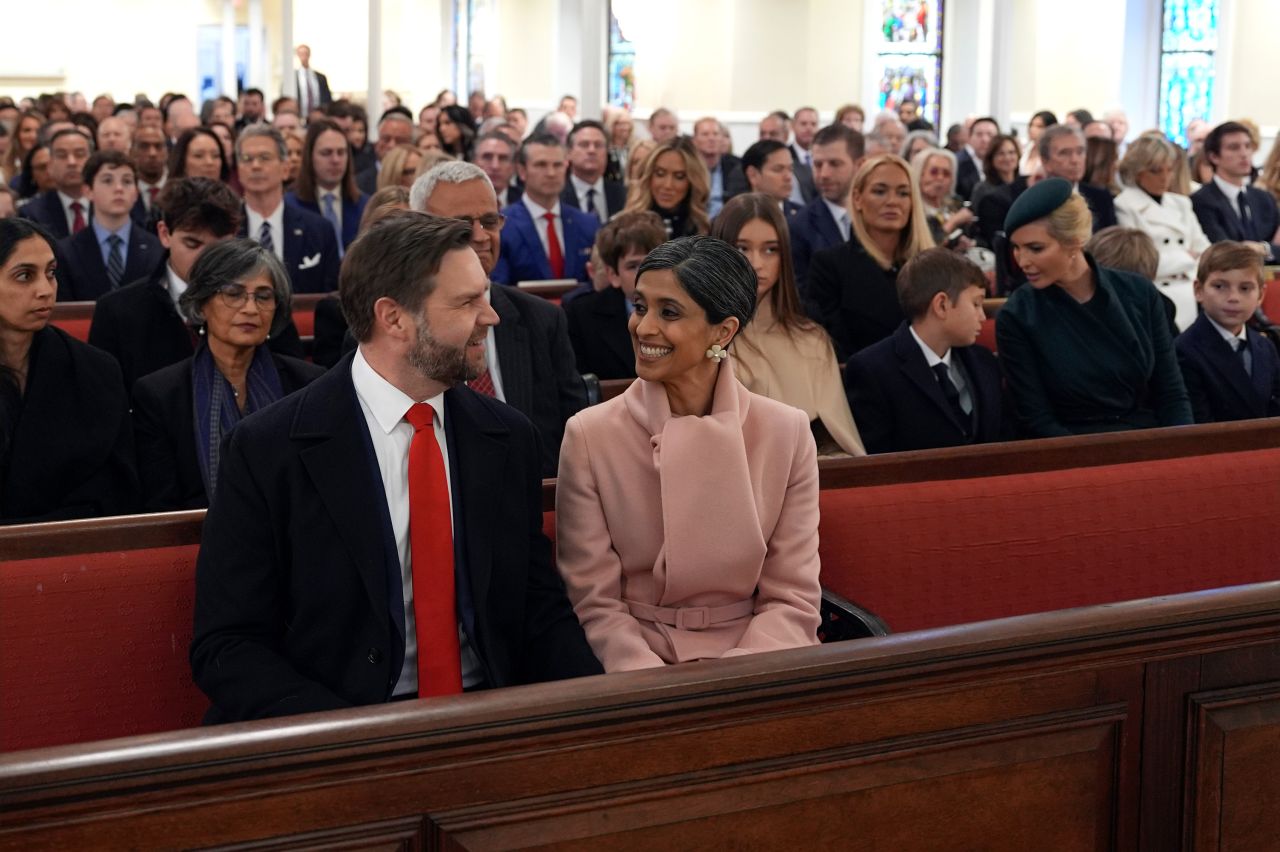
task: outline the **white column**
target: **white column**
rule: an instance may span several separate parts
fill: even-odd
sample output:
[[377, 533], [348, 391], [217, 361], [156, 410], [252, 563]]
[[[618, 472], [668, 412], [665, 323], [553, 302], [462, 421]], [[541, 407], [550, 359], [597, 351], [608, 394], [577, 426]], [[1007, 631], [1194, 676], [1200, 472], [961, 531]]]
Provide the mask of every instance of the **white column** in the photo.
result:
[[580, 118], [601, 119], [602, 108], [608, 101], [608, 55], [610, 22], [608, 4], [603, 2], [586, 2], [583, 7], [581, 22], [581, 37], [582, 61], [580, 65], [580, 80], [577, 92]]
[[381, 47], [382, 5], [381, 0], [368, 0], [368, 83], [366, 109], [369, 117], [370, 138], [376, 139], [376, 125], [381, 114], [382, 92], [382, 51]]
[[1010, 51], [1012, 0], [952, 0], [944, 5], [944, 25], [942, 103], [939, 134], [944, 134], [951, 124], [960, 123], [969, 115], [992, 115], [1005, 129], [1010, 124], [1008, 79], [1012, 73]]
[[249, 0], [248, 11], [248, 61], [246, 75], [247, 86], [264, 89], [265, 99], [268, 107], [273, 97], [267, 93], [267, 83], [262, 0]]
[[[1122, 58], [1121, 105], [1128, 114], [1131, 139], [1145, 129], [1158, 127], [1160, 56], [1163, 22], [1161, 0], [1127, 0], [1125, 8], [1124, 29], [1124, 49]], [[1102, 109], [1109, 109], [1117, 105], [1105, 104]]]
[[221, 41], [220, 39], [222, 78], [220, 82], [220, 89], [222, 94], [234, 98], [237, 94], [235, 35], [236, 14], [233, 0], [222, 0]]
[[564, 93], [579, 97], [580, 109], [585, 107], [587, 103], [581, 92], [584, 58], [583, 31], [583, 0], [558, 0], [552, 54], [557, 57], [553, 78], [553, 91], [549, 93], [548, 109], [553, 109]]
[[[293, 0], [281, 0], [281, 40], [280, 49], [281, 63], [279, 80], [274, 83], [272, 89], [268, 94], [268, 100], [272, 99], [275, 94], [284, 90], [283, 82], [293, 71], [293, 61], [295, 45], [293, 4]], [[302, 116], [304, 122], [306, 117]]]

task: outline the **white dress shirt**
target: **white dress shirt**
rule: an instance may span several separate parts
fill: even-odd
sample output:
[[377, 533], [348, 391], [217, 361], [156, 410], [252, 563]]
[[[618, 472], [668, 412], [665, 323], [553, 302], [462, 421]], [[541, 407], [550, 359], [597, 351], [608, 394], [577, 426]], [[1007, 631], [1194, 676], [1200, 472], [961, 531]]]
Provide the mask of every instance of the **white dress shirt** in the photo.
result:
[[180, 298], [189, 285], [179, 277], [173, 269], [171, 265], [166, 265], [168, 288], [168, 292], [176, 309]]
[[951, 348], [944, 356], [939, 357], [934, 350], [919, 337], [912, 326], [910, 331], [913, 338], [920, 348], [931, 371], [935, 365], [941, 363], [947, 366], [950, 379], [958, 391], [960, 405], [965, 414], [973, 414], [973, 402], [968, 382], [963, 369], [958, 363], [953, 361]]
[[531, 200], [527, 191], [520, 199], [532, 217], [536, 233], [538, 234], [545, 256], [549, 258], [549, 245], [547, 237], [546, 222], [542, 217], [549, 212], [554, 215], [554, 228], [561, 250], [562, 257], [568, 260], [565, 254], [565, 245], [563, 227], [563, 219], [561, 215], [560, 204], [558, 199], [550, 209], [542, 207]]
[[283, 211], [284, 205], [283, 199], [271, 214], [265, 217], [255, 211], [246, 204], [245, 208], [247, 215], [247, 237], [256, 240], [260, 237], [262, 223], [266, 221], [270, 224], [273, 247], [273, 252], [282, 263], [284, 262], [283, 244], [284, 240]]
[[[1241, 346], [1248, 347], [1247, 328], [1243, 326], [1239, 334], [1234, 334], [1206, 315], [1206, 317], [1214, 328], [1233, 350], [1238, 353]], [[1247, 372], [1251, 372], [1252, 362], [1252, 354], [1247, 348], [1241, 357]]]
[[598, 178], [594, 183], [587, 183], [571, 173], [570, 178], [571, 185], [579, 201], [579, 209], [584, 212], [588, 212], [588, 191], [595, 189], [594, 202], [597, 216], [602, 223], [607, 222], [612, 212], [608, 208], [605, 194], [603, 177]]
[[[490, 326], [487, 331], [485, 342], [485, 356], [490, 377], [495, 389], [495, 397], [501, 401], [506, 402], [498, 354], [495, 331], [496, 326]], [[490, 284], [489, 290], [486, 291], [485, 299], [492, 304], [491, 294], [493, 286], [507, 286]]]
[[1215, 173], [1213, 180], [1220, 190], [1232, 204], [1238, 216], [1243, 220], [1241, 204], [1241, 197], [1244, 193], [1247, 186], [1247, 178], [1245, 184], [1238, 186], [1231, 183], [1225, 180]]
[[58, 190], [58, 197], [63, 207], [68, 227], [68, 233], [74, 235], [74, 226], [75, 214], [71, 207], [72, 203], [79, 202], [81, 206], [83, 220], [86, 225], [90, 222], [91, 203], [86, 197], [74, 198]]
[[317, 198], [319, 215], [328, 221], [326, 214], [326, 197], [332, 197], [332, 202], [338, 228], [337, 238], [341, 244], [341, 233], [343, 226], [343, 198], [338, 188], [330, 190], [319, 189]]
[[969, 155], [976, 168], [978, 174], [979, 182], [985, 180], [985, 172], [982, 158], [978, 157], [971, 145], [965, 144], [964, 149]]
[[[377, 460], [401, 570], [405, 631], [405, 659], [392, 695], [405, 695], [417, 692], [417, 653], [409, 524], [410, 520], [408, 473], [408, 457], [415, 430], [403, 417], [415, 401], [377, 373], [368, 363], [359, 347], [353, 358], [351, 369], [352, 379]], [[459, 621], [462, 679], [464, 687], [474, 686], [483, 680], [481, 664]], [[452, 495], [449, 453], [444, 424], [445, 411], [444, 396], [440, 394], [423, 402], [430, 404], [435, 412], [433, 423], [435, 436], [443, 458], [447, 484]], [[454, 509], [450, 500], [450, 519], [452, 524]]]
[[850, 238], [851, 232], [851, 223], [847, 209], [843, 205], [835, 204], [823, 196], [823, 201], [827, 206], [839, 229], [846, 243]]

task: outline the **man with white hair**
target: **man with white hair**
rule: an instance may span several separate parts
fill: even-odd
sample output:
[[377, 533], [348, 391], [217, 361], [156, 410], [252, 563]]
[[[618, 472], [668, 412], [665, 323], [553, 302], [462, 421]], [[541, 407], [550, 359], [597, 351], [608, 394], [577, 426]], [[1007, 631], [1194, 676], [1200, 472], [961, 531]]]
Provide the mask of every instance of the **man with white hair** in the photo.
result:
[[873, 128], [873, 132], [879, 135], [884, 141], [890, 153], [899, 154], [905, 141], [907, 131], [906, 127], [894, 112], [886, 111], [878, 115]]
[[[541, 436], [543, 476], [555, 477], [566, 420], [587, 405], [585, 386], [577, 370], [564, 312], [549, 302], [510, 286], [489, 286], [488, 298], [500, 321], [496, 327], [489, 327], [485, 341], [487, 371], [467, 384], [473, 389], [508, 403], [530, 418]], [[479, 166], [461, 161], [440, 163], [416, 180], [410, 192], [410, 208], [418, 212], [470, 222], [472, 232], [471, 244], [486, 276], [491, 277], [500, 257], [501, 235], [504, 218], [499, 209], [491, 180]]]
[[1123, 156], [1127, 145], [1127, 138], [1129, 130], [1129, 123], [1126, 112], [1122, 109], [1117, 108], [1107, 111], [1104, 115], [1103, 119], [1110, 127], [1112, 131], [1112, 139], [1117, 143], [1119, 156]]

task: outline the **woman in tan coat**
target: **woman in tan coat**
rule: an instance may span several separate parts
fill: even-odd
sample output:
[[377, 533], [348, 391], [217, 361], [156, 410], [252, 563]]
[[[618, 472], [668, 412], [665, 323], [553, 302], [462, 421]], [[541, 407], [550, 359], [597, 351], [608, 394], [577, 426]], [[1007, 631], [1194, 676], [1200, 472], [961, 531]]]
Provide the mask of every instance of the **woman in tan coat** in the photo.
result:
[[629, 328], [636, 353], [637, 380], [619, 397], [576, 414], [566, 426], [557, 487], [558, 565], [590, 644], [608, 672], [816, 644], [819, 621], [818, 482], [815, 443], [805, 413], [749, 391], [735, 378], [731, 344], [755, 311], [756, 276], [742, 254], [721, 240], [690, 236], [669, 242], [651, 252], [640, 269]]
[[761, 193], [748, 193], [731, 198], [716, 218], [712, 235], [737, 248], [748, 259], [757, 275], [757, 311], [750, 326], [740, 331], [734, 345], [735, 375], [749, 390], [803, 410], [809, 418], [820, 456], [865, 455], [865, 450], [850, 410], [834, 350], [825, 331], [802, 313], [794, 277], [788, 229], [776, 200]]

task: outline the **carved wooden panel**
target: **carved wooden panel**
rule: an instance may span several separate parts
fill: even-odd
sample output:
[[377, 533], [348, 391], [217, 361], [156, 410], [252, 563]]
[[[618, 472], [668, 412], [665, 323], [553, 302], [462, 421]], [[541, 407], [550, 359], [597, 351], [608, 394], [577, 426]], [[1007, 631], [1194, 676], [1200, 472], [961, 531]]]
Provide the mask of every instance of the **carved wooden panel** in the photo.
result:
[[428, 848], [425, 820], [420, 817], [408, 817], [401, 819], [347, 826], [335, 829], [283, 836], [266, 840], [208, 848], [222, 852], [284, 852], [288, 850], [313, 850], [321, 852], [422, 852]]
[[1185, 848], [1205, 852], [1227, 852], [1280, 849], [1280, 785], [1275, 782], [1280, 761], [1280, 681], [1191, 695], [1188, 719], [1188, 763], [1185, 813]]

